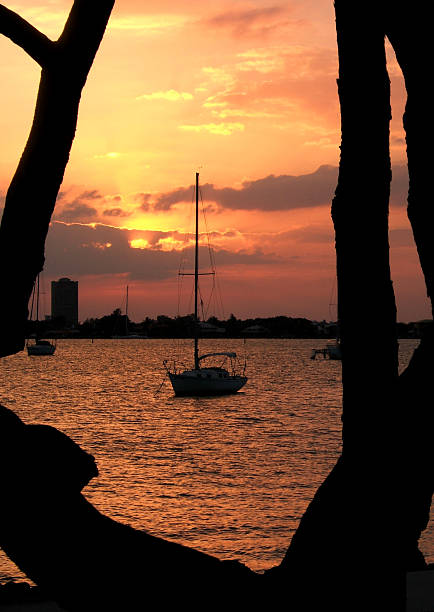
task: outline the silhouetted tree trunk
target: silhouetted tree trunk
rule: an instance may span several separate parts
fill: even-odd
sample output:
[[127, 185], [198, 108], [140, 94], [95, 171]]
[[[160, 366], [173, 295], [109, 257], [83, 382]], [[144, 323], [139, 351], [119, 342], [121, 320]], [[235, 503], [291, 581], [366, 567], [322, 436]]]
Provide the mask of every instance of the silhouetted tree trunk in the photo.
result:
[[[427, 152], [432, 140], [433, 132], [431, 119], [432, 103], [427, 91], [427, 65], [431, 65], [432, 53], [432, 27], [434, 12], [431, 2], [423, 6], [403, 0], [397, 0], [392, 3], [388, 0], [391, 7], [386, 24], [386, 34], [393, 47], [404, 77], [407, 94], [407, 101], [404, 115], [409, 177], [408, 213], [432, 309], [434, 313], [434, 210], [432, 200], [432, 156]], [[434, 370], [434, 339], [432, 322], [426, 329], [419, 346], [405, 372], [401, 374], [398, 386], [399, 405], [403, 414], [402, 437], [405, 454], [402, 513], [405, 517], [406, 543], [411, 547], [408, 551], [408, 566], [415, 563], [415, 543], [428, 524], [432, 497], [434, 489], [434, 460], [432, 450], [432, 441], [434, 422], [431, 381]]]
[[432, 203], [432, 155], [427, 154], [427, 148], [431, 148], [433, 131], [431, 118], [432, 108], [432, 98], [428, 93], [427, 66], [431, 66], [432, 50], [432, 29], [433, 9], [431, 5], [415, 8], [409, 1], [397, 0], [388, 20], [386, 33], [393, 47], [404, 77], [407, 94], [407, 102], [404, 117], [404, 125], [406, 132], [407, 153], [410, 184], [408, 202], [408, 214], [411, 224], [426, 283], [428, 295], [432, 304], [434, 297], [434, 242], [433, 238], [434, 210]]
[[284, 584], [285, 576], [297, 610], [312, 610], [330, 607], [334, 610], [405, 610], [405, 583], [407, 570], [424, 568], [424, 559], [418, 548], [418, 538], [428, 522], [433, 485], [432, 460], [429, 453], [432, 430], [431, 403], [427, 405], [433, 349], [431, 336], [427, 335], [415, 353], [406, 371], [398, 378], [398, 346], [396, 332], [396, 308], [389, 263], [388, 212], [391, 173], [389, 149], [390, 90], [385, 58], [384, 37], [389, 34], [406, 78], [408, 101], [405, 118], [410, 172], [409, 212], [429, 294], [433, 297], [433, 210], [427, 201], [431, 191], [429, 167], [423, 143], [426, 101], [425, 81], [422, 77], [420, 47], [412, 48], [417, 28], [416, 10], [408, 2], [394, 3], [384, 0], [370, 10], [355, 10], [354, 4], [344, 0], [335, 0], [339, 64], [339, 91], [342, 133], [339, 179], [332, 207], [336, 238], [338, 289], [338, 312], [342, 345], [343, 417], [343, 441], [342, 454], [333, 470], [319, 489], [303, 517], [280, 567], [269, 573]]
[[0, 4], [0, 32], [24, 49], [42, 68], [41, 77], [33, 124], [26, 146], [6, 196], [5, 207], [0, 230], [0, 276], [4, 290], [0, 304], [0, 356], [10, 355], [23, 349], [25, 324], [28, 314], [28, 302], [36, 276], [42, 270], [44, 262], [44, 245], [48, 228], [75, 134], [81, 92], [102, 38], [115, 0], [75, 0], [62, 34], [57, 41], [52, 41], [12, 11]]

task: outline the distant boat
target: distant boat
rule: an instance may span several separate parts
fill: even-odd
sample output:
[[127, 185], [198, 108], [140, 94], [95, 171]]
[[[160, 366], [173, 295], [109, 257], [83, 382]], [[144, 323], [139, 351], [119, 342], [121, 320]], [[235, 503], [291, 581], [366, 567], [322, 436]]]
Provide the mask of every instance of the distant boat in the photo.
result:
[[[312, 349], [311, 359], [316, 359], [317, 356], [321, 356], [326, 359], [335, 360], [342, 360], [342, 350], [340, 342], [339, 331], [339, 323], [337, 327], [338, 332], [335, 340], [328, 343], [325, 348], [317, 349]], [[332, 313], [332, 307], [336, 307], [338, 305], [334, 303], [334, 299], [336, 288], [336, 279], [334, 279], [333, 286], [331, 292], [329, 303], [329, 311], [330, 319], [333, 320]]]
[[131, 333], [128, 328], [128, 309], [129, 289], [127, 284], [126, 289], [126, 298], [125, 321], [125, 333], [122, 335], [112, 335], [112, 339], [145, 339], [149, 336]]
[[[171, 369], [166, 361], [164, 361], [168, 376], [172, 385], [175, 395], [180, 396], [215, 395], [222, 395], [236, 393], [247, 383], [247, 376], [236, 371], [236, 352], [218, 352], [199, 355], [199, 342], [200, 324], [198, 314], [198, 299], [199, 295], [198, 288], [199, 266], [199, 173], [196, 173], [195, 198], [195, 250], [194, 273], [190, 275], [194, 276], [194, 336], [193, 367], [189, 369], [178, 369], [176, 362]], [[223, 362], [218, 365], [204, 365], [204, 359], [223, 357]], [[230, 371], [222, 365], [229, 359]]]
[[342, 352], [340, 343], [338, 338], [336, 340], [327, 344], [326, 347], [319, 349], [312, 349], [311, 359], [316, 359], [317, 356], [321, 356], [326, 359], [335, 360], [342, 360]]
[[327, 352], [329, 357], [329, 359], [336, 360], [341, 360], [342, 358], [342, 351], [340, 342], [338, 338], [333, 342], [329, 343], [326, 347]]
[[33, 313], [33, 308], [36, 301], [36, 333], [33, 342], [29, 339], [26, 343], [27, 352], [29, 356], [38, 356], [53, 355], [56, 348], [56, 344], [50, 341], [41, 339], [39, 335], [39, 309], [40, 287], [40, 277], [38, 274], [32, 293], [32, 298], [31, 317]]

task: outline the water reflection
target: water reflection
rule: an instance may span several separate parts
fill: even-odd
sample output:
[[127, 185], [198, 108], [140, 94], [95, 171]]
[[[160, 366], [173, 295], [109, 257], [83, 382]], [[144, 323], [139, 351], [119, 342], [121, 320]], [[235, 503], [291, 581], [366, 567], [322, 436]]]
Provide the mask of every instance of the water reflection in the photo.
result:
[[[61, 429], [96, 457], [101, 476], [85, 490], [87, 498], [106, 514], [156, 535], [176, 540], [222, 558], [237, 558], [255, 570], [264, 569], [279, 562], [308, 503], [339, 455], [341, 430], [341, 363], [332, 361], [310, 360], [311, 349], [320, 347], [318, 340], [249, 340], [247, 344], [249, 381], [243, 391], [233, 396], [206, 398], [175, 398], [168, 382], [157, 394], [164, 375], [162, 359], [175, 358], [177, 353], [190, 354], [190, 341], [144, 340], [60, 341], [54, 357], [30, 358], [24, 353], [1, 360], [2, 383], [1, 402], [16, 411], [24, 421], [49, 424]], [[243, 341], [214, 340], [202, 343], [204, 352], [231, 349], [243, 354]], [[17, 571], [5, 556], [0, 556], [0, 575], [17, 575]], [[407, 361], [416, 342], [401, 342], [401, 365]], [[424, 551], [434, 557], [434, 540], [431, 528], [424, 540]]]

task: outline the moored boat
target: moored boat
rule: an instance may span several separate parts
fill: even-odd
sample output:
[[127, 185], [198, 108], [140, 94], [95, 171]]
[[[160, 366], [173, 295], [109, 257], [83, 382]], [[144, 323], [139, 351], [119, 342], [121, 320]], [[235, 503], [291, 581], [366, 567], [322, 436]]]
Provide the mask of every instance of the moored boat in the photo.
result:
[[[248, 379], [245, 375], [245, 363], [242, 372], [237, 372], [236, 352], [218, 352], [199, 355], [199, 342], [200, 324], [198, 314], [198, 300], [199, 294], [198, 290], [199, 262], [199, 173], [196, 173], [195, 196], [195, 248], [194, 279], [194, 339], [193, 368], [180, 370], [175, 363], [172, 368], [168, 366], [167, 359], [164, 363], [175, 394], [179, 396], [184, 395], [222, 395], [236, 393], [245, 385]], [[224, 364], [208, 366], [202, 366], [202, 360], [221, 357], [230, 362], [230, 370], [223, 366]]]
[[26, 345], [27, 352], [29, 356], [38, 356], [53, 355], [56, 348], [56, 344], [48, 340], [41, 339], [39, 332], [39, 311], [40, 289], [40, 276], [38, 275], [33, 289], [32, 298], [32, 312], [36, 301], [36, 332], [33, 343], [30, 339], [27, 340]]

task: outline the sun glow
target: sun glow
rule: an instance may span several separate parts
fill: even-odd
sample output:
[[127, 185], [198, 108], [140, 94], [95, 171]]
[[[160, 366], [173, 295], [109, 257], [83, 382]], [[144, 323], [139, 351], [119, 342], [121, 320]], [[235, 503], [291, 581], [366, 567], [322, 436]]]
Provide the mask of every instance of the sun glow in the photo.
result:
[[150, 246], [149, 242], [145, 239], [141, 238], [137, 239], [131, 239], [129, 243], [131, 248], [136, 249], [146, 249], [150, 247]]
[[[156, 313], [167, 312], [177, 299], [173, 292], [177, 259], [191, 256], [194, 234], [193, 172], [199, 169], [207, 224], [200, 217], [200, 243], [204, 261], [207, 226], [222, 282], [227, 282], [223, 297], [237, 315], [262, 311], [272, 314], [279, 310], [320, 319], [328, 316], [330, 285], [336, 272], [330, 206], [332, 191], [323, 192], [328, 173], [316, 171], [321, 167], [337, 168], [339, 161], [340, 121], [336, 81], [338, 64], [333, 2], [290, 2], [291, 10], [272, 8], [268, 1], [243, 2], [244, 10], [232, 8], [229, 2], [199, 3], [185, 0], [150, 2], [126, 0], [117, 3], [83, 92], [76, 135], [50, 229], [45, 271], [50, 278], [65, 276], [78, 279], [81, 287], [88, 287], [88, 302], [79, 317], [106, 312], [113, 298], [105, 300], [103, 288], [115, 292], [123, 285], [137, 281], [137, 295], [142, 291], [144, 308], [152, 302]], [[30, 128], [41, 68], [3, 35], [0, 39], [2, 95], [0, 169], [0, 211]], [[416, 292], [417, 258], [406, 241], [412, 230], [395, 216], [391, 226], [395, 233], [394, 272], [409, 321], [425, 317], [425, 291]], [[15, 0], [8, 6], [53, 39], [62, 32], [72, 2], [65, 0]], [[401, 73], [388, 45], [388, 64], [392, 94], [391, 146], [393, 164], [407, 164], [402, 123], [406, 93]], [[394, 169], [399, 198], [404, 217], [407, 189], [404, 178]]]

